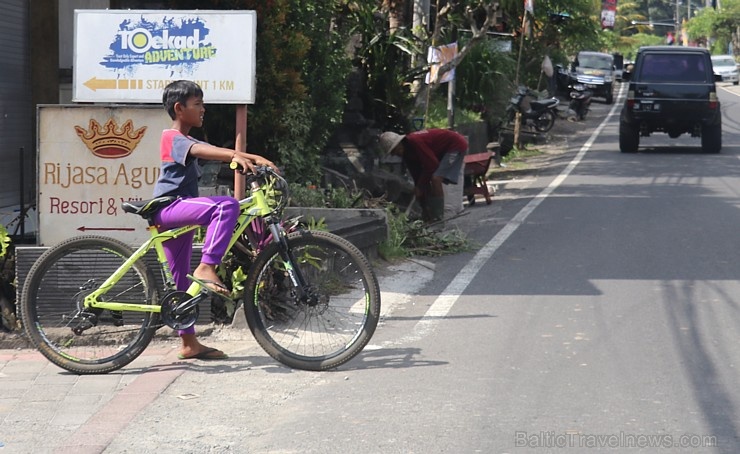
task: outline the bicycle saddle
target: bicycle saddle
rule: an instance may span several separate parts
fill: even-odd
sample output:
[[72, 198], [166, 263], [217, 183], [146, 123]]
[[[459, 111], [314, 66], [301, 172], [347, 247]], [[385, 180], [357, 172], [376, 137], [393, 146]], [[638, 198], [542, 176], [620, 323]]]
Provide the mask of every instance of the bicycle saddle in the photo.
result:
[[127, 201], [122, 203], [122, 209], [126, 212], [134, 214], [137, 214], [146, 219], [151, 218], [156, 212], [170, 204], [178, 198], [175, 196], [163, 196], [152, 199], [133, 201]]

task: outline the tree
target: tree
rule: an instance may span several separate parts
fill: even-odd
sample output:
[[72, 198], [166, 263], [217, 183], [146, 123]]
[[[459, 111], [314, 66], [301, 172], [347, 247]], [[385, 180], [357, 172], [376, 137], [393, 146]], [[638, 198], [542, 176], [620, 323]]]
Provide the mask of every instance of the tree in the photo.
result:
[[723, 54], [728, 53], [728, 47], [732, 47], [734, 55], [740, 55], [740, 0], [722, 0], [722, 10], [716, 10], [712, 8], [704, 8], [695, 16], [688, 21], [686, 25], [689, 35], [692, 40], [704, 40], [710, 44], [712, 52], [718, 54]]
[[[339, 122], [346, 101], [344, 86], [351, 66], [345, 52], [346, 38], [334, 24], [342, 0], [327, 0], [318, 2], [304, 0], [170, 0], [169, 6], [178, 9], [237, 9], [254, 10], [257, 14], [257, 62], [256, 67], [257, 87], [255, 104], [249, 107], [247, 143], [250, 151], [265, 155], [278, 163], [292, 181], [316, 181], [320, 176], [319, 159], [330, 135]], [[227, 144], [234, 135], [234, 106], [209, 106], [204, 129], [205, 137], [212, 143]]]

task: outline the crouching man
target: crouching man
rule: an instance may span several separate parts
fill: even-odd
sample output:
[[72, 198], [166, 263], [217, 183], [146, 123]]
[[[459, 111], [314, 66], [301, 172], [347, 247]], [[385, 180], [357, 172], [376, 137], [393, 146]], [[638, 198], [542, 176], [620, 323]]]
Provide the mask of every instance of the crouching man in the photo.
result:
[[422, 208], [422, 215], [425, 221], [432, 222], [443, 219], [445, 212], [445, 205], [443, 184], [459, 185], [459, 198], [449, 201], [448, 206], [460, 205], [460, 212], [462, 205], [462, 186], [459, 181], [461, 177], [464, 159], [468, 146], [466, 138], [458, 133], [447, 129], [428, 129], [403, 135], [392, 132], [385, 132], [380, 135], [379, 144], [382, 152], [401, 157], [403, 163], [413, 178], [415, 185], [415, 196]]

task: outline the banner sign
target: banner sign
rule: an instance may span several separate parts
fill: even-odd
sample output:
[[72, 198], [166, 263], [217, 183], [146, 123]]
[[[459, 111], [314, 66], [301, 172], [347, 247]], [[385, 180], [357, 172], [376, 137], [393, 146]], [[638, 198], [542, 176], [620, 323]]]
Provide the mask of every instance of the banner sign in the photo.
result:
[[163, 88], [171, 81], [181, 79], [193, 80], [202, 87], [206, 103], [254, 104], [256, 51], [256, 13], [252, 11], [101, 10], [75, 10], [75, 29], [73, 85], [73, 102], [124, 102], [161, 104]]
[[439, 71], [440, 67], [453, 61], [453, 60], [457, 55], [457, 42], [437, 47], [429, 47], [427, 59], [430, 64], [430, 71], [426, 74], [425, 81], [427, 84], [438, 83], [446, 83], [454, 80], [455, 72], [454, 68], [442, 74], [440, 79]]
[[141, 243], [149, 237], [146, 221], [136, 215], [123, 212], [120, 205], [123, 201], [150, 199], [160, 171], [159, 143], [162, 131], [171, 127], [171, 120], [160, 106], [40, 105], [38, 109], [38, 178], [37, 185], [38, 239], [39, 245], [48, 246], [80, 234], [99, 234], [115, 237], [129, 244]]
[[617, 0], [602, 0], [601, 25], [603, 29], [613, 29], [615, 25], [616, 17], [617, 4]]

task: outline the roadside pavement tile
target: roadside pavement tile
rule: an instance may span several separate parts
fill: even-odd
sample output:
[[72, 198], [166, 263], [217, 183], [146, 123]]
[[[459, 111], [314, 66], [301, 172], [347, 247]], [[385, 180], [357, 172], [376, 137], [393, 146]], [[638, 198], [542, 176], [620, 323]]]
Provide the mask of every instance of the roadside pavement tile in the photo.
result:
[[84, 442], [89, 444], [74, 444], [74, 443], [61, 445], [56, 447], [57, 448], [54, 452], [66, 453], [67, 452], [73, 452], [76, 454], [99, 454], [103, 452], [106, 448], [108, 444], [108, 440], [99, 444], [90, 444], [95, 442], [87, 441], [79, 441], [79, 443], [83, 443]]
[[51, 373], [42, 372], [35, 378], [34, 383], [36, 385], [44, 385], [49, 384], [53, 385], [64, 384], [73, 384], [79, 380], [79, 376], [73, 374], [69, 374]]
[[43, 369], [47, 367], [48, 363], [40, 361], [13, 361], [8, 363], [3, 367], [2, 372], [9, 376], [20, 374], [40, 373]]
[[76, 430], [83, 424], [89, 420], [91, 416], [91, 412], [84, 412], [76, 411], [72, 410], [57, 412], [50, 421], [50, 425], [59, 427], [60, 426], [65, 427], [69, 430]]
[[12, 380], [4, 379], [0, 386], [0, 399], [19, 397], [23, 395], [26, 391], [32, 387], [31, 381], [16, 380]]
[[20, 397], [13, 398], [0, 398], [0, 431], [2, 428], [2, 422], [7, 415], [14, 411], [15, 411], [16, 407], [23, 401]]
[[24, 398], [26, 402], [56, 401], [58, 402], [63, 400], [73, 386], [71, 385], [52, 385], [48, 384], [41, 386], [33, 386], [25, 393]]
[[[85, 443], [86, 444], [102, 445], [107, 447], [115, 438], [119, 433], [121, 428], [116, 426], [112, 428], [110, 425], [103, 422], [90, 420], [85, 424], [72, 434], [60, 440], [60, 446], [64, 447], [77, 445]], [[71, 451], [59, 451], [62, 452], [73, 452]], [[75, 449], [75, 453], [79, 452]]]
[[27, 402], [25, 401], [16, 407], [14, 411], [7, 415], [4, 419], [4, 423], [27, 423], [45, 426], [51, 419], [54, 416], [58, 403], [46, 401], [42, 402]]
[[69, 394], [79, 395], [77, 394], [101, 394], [112, 393], [118, 390], [118, 386], [121, 380], [120, 375], [95, 375], [93, 376], [81, 376], [74, 385]]
[[25, 349], [19, 349], [15, 350], [11, 349], [4, 349], [0, 351], [0, 362], [21, 361], [35, 361], [48, 362], [48, 360], [39, 352], [35, 350]]
[[37, 454], [42, 453], [59, 453], [60, 451], [52, 449], [59, 440], [63, 440], [70, 433], [65, 429], [55, 429], [47, 427], [41, 430], [31, 432], [26, 428], [16, 427], [13, 434], [0, 439], [0, 441], [4, 442], [5, 446], [0, 452]]
[[60, 405], [67, 407], [77, 406], [94, 407], [98, 407], [109, 400], [109, 398], [101, 395], [89, 394], [85, 394], [83, 395], [65, 395]]

